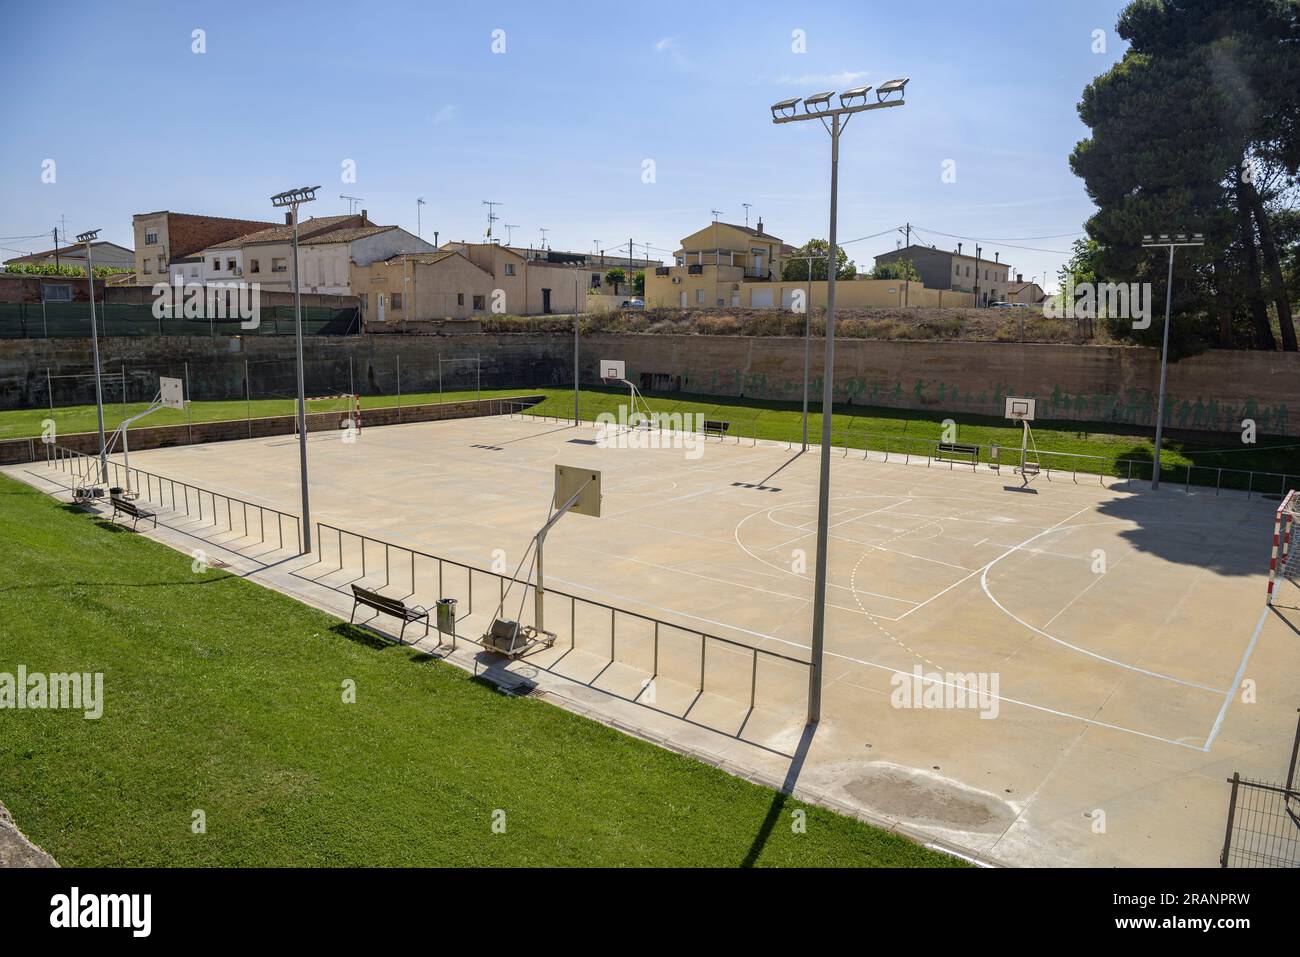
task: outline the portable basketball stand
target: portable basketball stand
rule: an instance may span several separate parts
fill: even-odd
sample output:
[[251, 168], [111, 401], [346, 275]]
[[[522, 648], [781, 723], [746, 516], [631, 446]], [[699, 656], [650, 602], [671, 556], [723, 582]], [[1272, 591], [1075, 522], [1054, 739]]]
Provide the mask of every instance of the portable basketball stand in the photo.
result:
[[[1032, 478], [1040, 473], [1039, 455], [1033, 440], [1029, 423], [1035, 419], [1036, 399], [1007, 396], [1005, 400], [1005, 418], [1020, 422], [1022, 426], [1022, 444], [1020, 452], [1020, 464], [1012, 471], [1021, 475], [1023, 487], [1028, 485]], [[1032, 448], [1033, 461], [1029, 460]]]
[[159, 391], [150, 404], [144, 411], [123, 420], [106, 443], [105, 455], [111, 455], [119, 438], [122, 442], [126, 480], [125, 497], [134, 498], [135, 494], [131, 488], [131, 475], [129, 463], [129, 427], [134, 423], [161, 408], [171, 408], [183, 410], [185, 406], [183, 380], [179, 378], [159, 377]]
[[491, 626], [481, 640], [483, 647], [511, 658], [519, 658], [540, 647], [552, 648], [557, 636], [544, 628], [544, 569], [543, 554], [546, 535], [563, 516], [571, 511], [592, 517], [600, 517], [601, 475], [599, 471], [556, 464], [555, 469], [555, 484], [552, 502], [553, 511], [545, 524], [532, 538], [511, 581], [511, 587], [518, 582], [518, 573], [531, 550], [535, 548], [536, 582], [534, 592], [535, 625], [522, 625], [517, 618], [513, 620], [502, 617], [507, 589], [498, 606]]

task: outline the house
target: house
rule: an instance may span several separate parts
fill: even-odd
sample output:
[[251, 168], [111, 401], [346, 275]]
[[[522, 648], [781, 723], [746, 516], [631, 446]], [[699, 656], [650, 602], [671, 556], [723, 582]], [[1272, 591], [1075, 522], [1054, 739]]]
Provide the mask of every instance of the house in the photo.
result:
[[[199, 268], [197, 280], [206, 283], [240, 280], [259, 283], [260, 287], [269, 291], [288, 291], [292, 289], [291, 269], [293, 228], [291, 214], [286, 212], [285, 223], [247, 232], [206, 247], [197, 253]], [[299, 252], [305, 240], [336, 229], [372, 225], [364, 209], [361, 214], [314, 217], [298, 222]], [[307, 283], [304, 277], [301, 282], [305, 290]]]
[[[647, 308], [762, 308], [798, 309], [800, 302], [810, 309], [824, 308], [827, 300], [827, 281], [785, 281], [780, 278], [785, 264], [796, 250], [763, 230], [761, 219], [755, 229], [716, 222], [682, 240], [682, 248], [674, 254], [676, 265], [647, 271], [645, 301]], [[969, 307], [975, 301], [972, 294], [942, 289], [923, 289], [918, 283], [862, 278], [837, 282], [837, 303], [848, 308], [890, 307], [908, 305]]]
[[[37, 252], [5, 260], [3, 264], [6, 268], [15, 265], [69, 265], [79, 267], [84, 271], [86, 256], [86, 244], [76, 244]], [[110, 242], [94, 240], [91, 244], [91, 257], [94, 267], [106, 267], [120, 269], [132, 269], [135, 265], [135, 251]]]
[[1032, 305], [1038, 305], [1044, 302], [1046, 298], [1046, 292], [1035, 281], [1025, 282], [1022, 275], [1017, 274], [1014, 280], [1009, 285], [1004, 300], [1010, 302], [1026, 303]]
[[493, 243], [476, 243], [455, 242], [442, 244], [441, 250], [458, 252], [494, 278], [494, 288], [502, 291], [501, 307], [504, 314], [525, 315], [583, 312], [586, 308], [587, 289], [591, 288], [590, 271], [581, 263], [553, 260], [550, 256], [531, 258], [516, 248]]
[[171, 267], [173, 261], [189, 257], [214, 244], [277, 224], [269, 222], [179, 213], [164, 210], [132, 216], [135, 247], [134, 262], [137, 284], [151, 285], [159, 281], [171, 281], [173, 274]]
[[1010, 265], [999, 262], [1000, 254], [995, 252], [992, 260], [962, 253], [963, 244], [959, 243], [955, 251], [940, 250], [935, 247], [914, 244], [873, 257], [877, 264], [910, 261], [920, 275], [923, 287], [972, 293], [980, 306], [1006, 299], [1009, 283]]
[[488, 314], [495, 284], [492, 275], [473, 263], [459, 251], [436, 251], [429, 252], [405, 253], [365, 264], [352, 264], [350, 273], [353, 290], [360, 300], [363, 323], [370, 324], [449, 319], [465, 319]]
[[437, 247], [399, 227], [368, 224], [340, 228], [317, 233], [306, 239], [299, 238], [299, 266], [301, 287], [304, 291], [318, 293], [353, 294], [352, 270], [402, 254], [437, 253]]

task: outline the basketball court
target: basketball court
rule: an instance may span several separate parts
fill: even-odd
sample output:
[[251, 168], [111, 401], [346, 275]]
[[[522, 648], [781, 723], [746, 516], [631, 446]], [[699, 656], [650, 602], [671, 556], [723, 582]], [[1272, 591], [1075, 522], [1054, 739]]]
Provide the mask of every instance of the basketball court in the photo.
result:
[[[820, 453], [733, 437], [707, 440], [512, 415], [308, 435], [313, 520], [321, 523], [311, 562], [301, 558], [291, 574], [338, 589], [358, 579], [428, 605], [453, 589], [441, 581], [463, 567], [483, 570], [470, 617], [462, 604], [461, 634], [479, 638], [495, 616], [534, 622], [535, 589], [505, 580], [534, 573], [525, 549], [556, 506], [556, 465], [600, 475], [599, 514], [565, 514], [546, 536], [547, 622], [557, 640], [524, 662], [721, 734], [732, 763], [799, 771], [798, 781], [873, 815], [1007, 863], [1213, 866], [1222, 838], [1227, 776], [1236, 770], [1274, 776], [1294, 730], [1300, 618], [1265, 609], [1270, 537], [1277, 500], [1200, 490], [1018, 474], [1007, 461], [1000, 473], [923, 459], [904, 464], [856, 451], [832, 450], [824, 716], [810, 743], [804, 727]], [[297, 438], [279, 437], [131, 452], [131, 466], [292, 514], [298, 511]], [[697, 633], [712, 636], [704, 663]]]

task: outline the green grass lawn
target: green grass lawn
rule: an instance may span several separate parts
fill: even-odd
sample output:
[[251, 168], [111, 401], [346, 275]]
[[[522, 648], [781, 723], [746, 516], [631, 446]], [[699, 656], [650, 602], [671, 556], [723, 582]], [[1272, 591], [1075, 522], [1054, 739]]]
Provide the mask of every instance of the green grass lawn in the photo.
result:
[[[1068, 471], [1075, 465], [1080, 472], [1126, 477], [1133, 460], [1132, 477], [1150, 479], [1155, 446], [1150, 436], [1129, 426], [1098, 423], [1051, 422], [1032, 429], [1044, 465]], [[1225, 488], [1247, 488], [1249, 470], [1287, 474], [1289, 487], [1300, 485], [1300, 440], [1289, 438], [1262, 438], [1252, 447], [1231, 440], [1189, 441], [1165, 437], [1161, 460], [1165, 481], [1184, 482], [1187, 466], [1192, 466], [1192, 484], [1214, 485], [1219, 479], [1216, 469], [1225, 469], [1220, 481]], [[837, 405], [832, 413], [833, 445], [924, 456], [942, 436], [944, 415], [878, 407]], [[702, 415], [731, 422], [729, 435], [796, 442], [801, 441], [801, 409], [799, 403], [678, 394], [645, 397], [651, 411]], [[989, 445], [999, 444], [1003, 466], [1017, 464], [1022, 430], [999, 418], [966, 414], [950, 414], [957, 425], [957, 442], [981, 445], [981, 461], [990, 461]], [[583, 389], [580, 416], [591, 421], [603, 412], [614, 413], [628, 401], [626, 390]], [[538, 389], [548, 397], [529, 412], [570, 418], [573, 413], [572, 390]], [[809, 441], [820, 443], [821, 415], [816, 402], [810, 406]], [[1280, 492], [1280, 477], [1259, 478], [1253, 486], [1256, 491]], [[1071, 456], [1096, 457], [1075, 460]]]
[[[920, 866], [958, 864], [902, 838], [788, 798], [536, 700], [509, 698], [465, 673], [217, 569], [195, 574], [189, 557], [59, 503], [11, 479], [0, 477], [0, 609], [0, 672], [103, 672], [105, 704], [98, 721], [73, 711], [0, 710], [0, 795], [23, 830], [65, 865], [453, 865]], [[792, 811], [807, 812], [806, 833], [792, 833]], [[191, 833], [193, 811], [206, 814], [206, 834]], [[343, 682], [355, 681], [356, 703], [342, 702]], [[496, 810], [505, 813], [505, 833], [491, 829]]]

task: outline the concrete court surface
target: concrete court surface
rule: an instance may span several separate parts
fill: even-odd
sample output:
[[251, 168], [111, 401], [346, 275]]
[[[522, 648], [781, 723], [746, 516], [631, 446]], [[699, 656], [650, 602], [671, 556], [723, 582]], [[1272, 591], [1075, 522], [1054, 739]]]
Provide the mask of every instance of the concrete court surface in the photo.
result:
[[[706, 699], [695, 692], [699, 631], [807, 661], [819, 455], [748, 440], [674, 448], [601, 447], [598, 430], [515, 416], [367, 429], [351, 444], [332, 432], [310, 435], [313, 519], [481, 569], [513, 571], [530, 537], [546, 519], [556, 462], [602, 470], [602, 517], [565, 516], [547, 538], [546, 585], [665, 622], [657, 681], [645, 622], [622, 621], [612, 662], [605, 612], [550, 595], [547, 624], [560, 640], [528, 661], [628, 701], [639, 698], [651, 722], [676, 713], [729, 736], [729, 761], [766, 770], [873, 816], [1001, 863], [1053, 865], [1217, 865], [1232, 771], [1275, 781], [1284, 776], [1296, 719], [1300, 616], [1265, 612], [1263, 598], [1275, 500], [1206, 491], [1038, 479], [1024, 492], [1018, 476], [881, 461], [833, 451], [824, 717], [810, 741], [802, 735], [806, 670], [795, 662], [762, 659], [720, 642], [710, 646]], [[138, 452], [132, 466], [297, 513], [297, 440], [284, 436]], [[402, 558], [370, 545], [366, 582], [430, 606], [438, 595], [430, 560]], [[293, 575], [339, 588], [362, 577], [360, 544], [324, 529], [310, 565], [301, 559]], [[901, 686], [949, 692], [960, 675], [975, 675], [986, 695], [975, 700], [900, 699]], [[497, 579], [482, 575], [467, 633], [480, 634], [496, 605]], [[517, 588], [507, 600], [507, 613], [532, 621], [532, 594]], [[443, 589], [465, 605], [464, 583]], [[755, 678], [757, 709], [745, 707]], [[919, 666], [925, 683], [906, 682]]]

